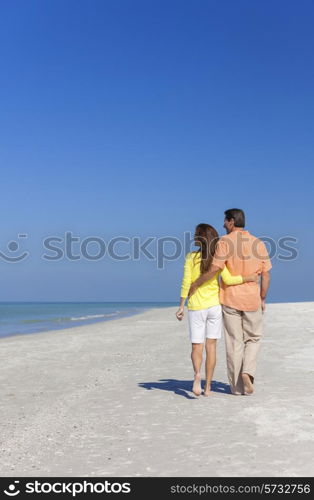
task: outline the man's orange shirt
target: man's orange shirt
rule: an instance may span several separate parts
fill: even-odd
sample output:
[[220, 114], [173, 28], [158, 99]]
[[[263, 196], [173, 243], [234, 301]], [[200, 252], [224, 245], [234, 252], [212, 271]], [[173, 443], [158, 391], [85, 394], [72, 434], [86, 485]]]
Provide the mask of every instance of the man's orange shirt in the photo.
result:
[[[222, 269], [226, 264], [232, 275], [240, 275], [244, 276], [252, 274], [259, 271], [264, 272], [270, 270], [272, 266], [269, 257], [265, 244], [259, 239], [255, 237], [245, 230], [235, 230], [221, 238], [218, 242], [212, 264]], [[258, 310], [261, 305], [260, 288], [260, 284], [253, 282], [248, 282], [235, 286], [230, 286], [226, 285], [222, 282], [220, 288], [220, 300], [221, 304], [243, 311], [253, 311]]]

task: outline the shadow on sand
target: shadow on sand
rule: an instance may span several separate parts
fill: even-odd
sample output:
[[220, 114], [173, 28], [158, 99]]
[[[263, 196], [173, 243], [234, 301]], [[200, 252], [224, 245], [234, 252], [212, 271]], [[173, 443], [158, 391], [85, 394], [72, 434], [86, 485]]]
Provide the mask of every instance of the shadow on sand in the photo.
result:
[[[138, 383], [139, 387], [146, 388], [144, 389], [151, 390], [156, 389], [161, 390], [173, 392], [173, 393], [184, 397], [188, 399], [199, 399], [193, 395], [192, 390], [192, 386], [193, 382], [190, 380], [164, 379], [161, 379], [157, 382], [148, 382]], [[227, 394], [231, 394], [231, 391], [229, 385], [222, 382], [212, 381], [211, 390], [215, 392]], [[204, 384], [204, 381], [202, 381], [202, 388]]]

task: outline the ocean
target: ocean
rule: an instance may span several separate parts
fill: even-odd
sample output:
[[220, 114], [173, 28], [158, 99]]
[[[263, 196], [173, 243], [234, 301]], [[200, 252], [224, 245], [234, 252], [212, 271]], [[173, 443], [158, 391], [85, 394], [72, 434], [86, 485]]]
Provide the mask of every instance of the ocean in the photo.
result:
[[116, 319], [136, 314], [154, 308], [175, 306], [177, 302], [0, 302], [0, 337], [5, 337], [19, 334], [26, 334], [66, 328], [103, 321]]

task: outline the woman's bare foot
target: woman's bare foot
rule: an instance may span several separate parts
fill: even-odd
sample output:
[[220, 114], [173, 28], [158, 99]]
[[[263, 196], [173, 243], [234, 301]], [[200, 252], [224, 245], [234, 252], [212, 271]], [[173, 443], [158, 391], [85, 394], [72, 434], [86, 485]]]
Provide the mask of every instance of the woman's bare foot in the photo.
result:
[[254, 390], [254, 389], [250, 376], [246, 373], [242, 373], [242, 378], [244, 386], [244, 392], [246, 395], [250, 395], [253, 394]]
[[196, 396], [200, 396], [202, 391], [201, 388], [201, 375], [200, 373], [196, 373], [194, 377], [194, 381], [192, 389], [192, 391]]
[[210, 386], [205, 386], [204, 391], [204, 395], [205, 397], [209, 397], [212, 394]]

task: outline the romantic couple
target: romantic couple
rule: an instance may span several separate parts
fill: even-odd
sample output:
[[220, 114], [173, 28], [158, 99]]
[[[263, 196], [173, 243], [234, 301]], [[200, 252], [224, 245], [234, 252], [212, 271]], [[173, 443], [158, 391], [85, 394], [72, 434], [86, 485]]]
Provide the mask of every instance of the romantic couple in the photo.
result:
[[193, 394], [201, 396], [201, 369], [204, 345], [206, 350], [205, 379], [204, 396], [210, 396], [212, 378], [216, 362], [216, 342], [221, 336], [222, 328], [224, 323], [228, 378], [233, 395], [249, 395], [253, 393], [257, 356], [262, 335], [262, 315], [265, 309], [265, 301], [270, 281], [270, 270], [272, 266], [264, 243], [245, 230], [245, 215], [242, 209], [230, 209], [225, 211], [224, 227], [227, 234], [220, 239], [216, 230], [209, 224], [201, 223], [196, 228], [194, 238], [195, 244], [199, 249], [186, 255], [182, 285], [180, 306], [176, 314], [177, 320], [183, 320], [186, 297], [188, 297], [188, 314], [190, 337], [192, 348], [191, 356], [194, 372]]

